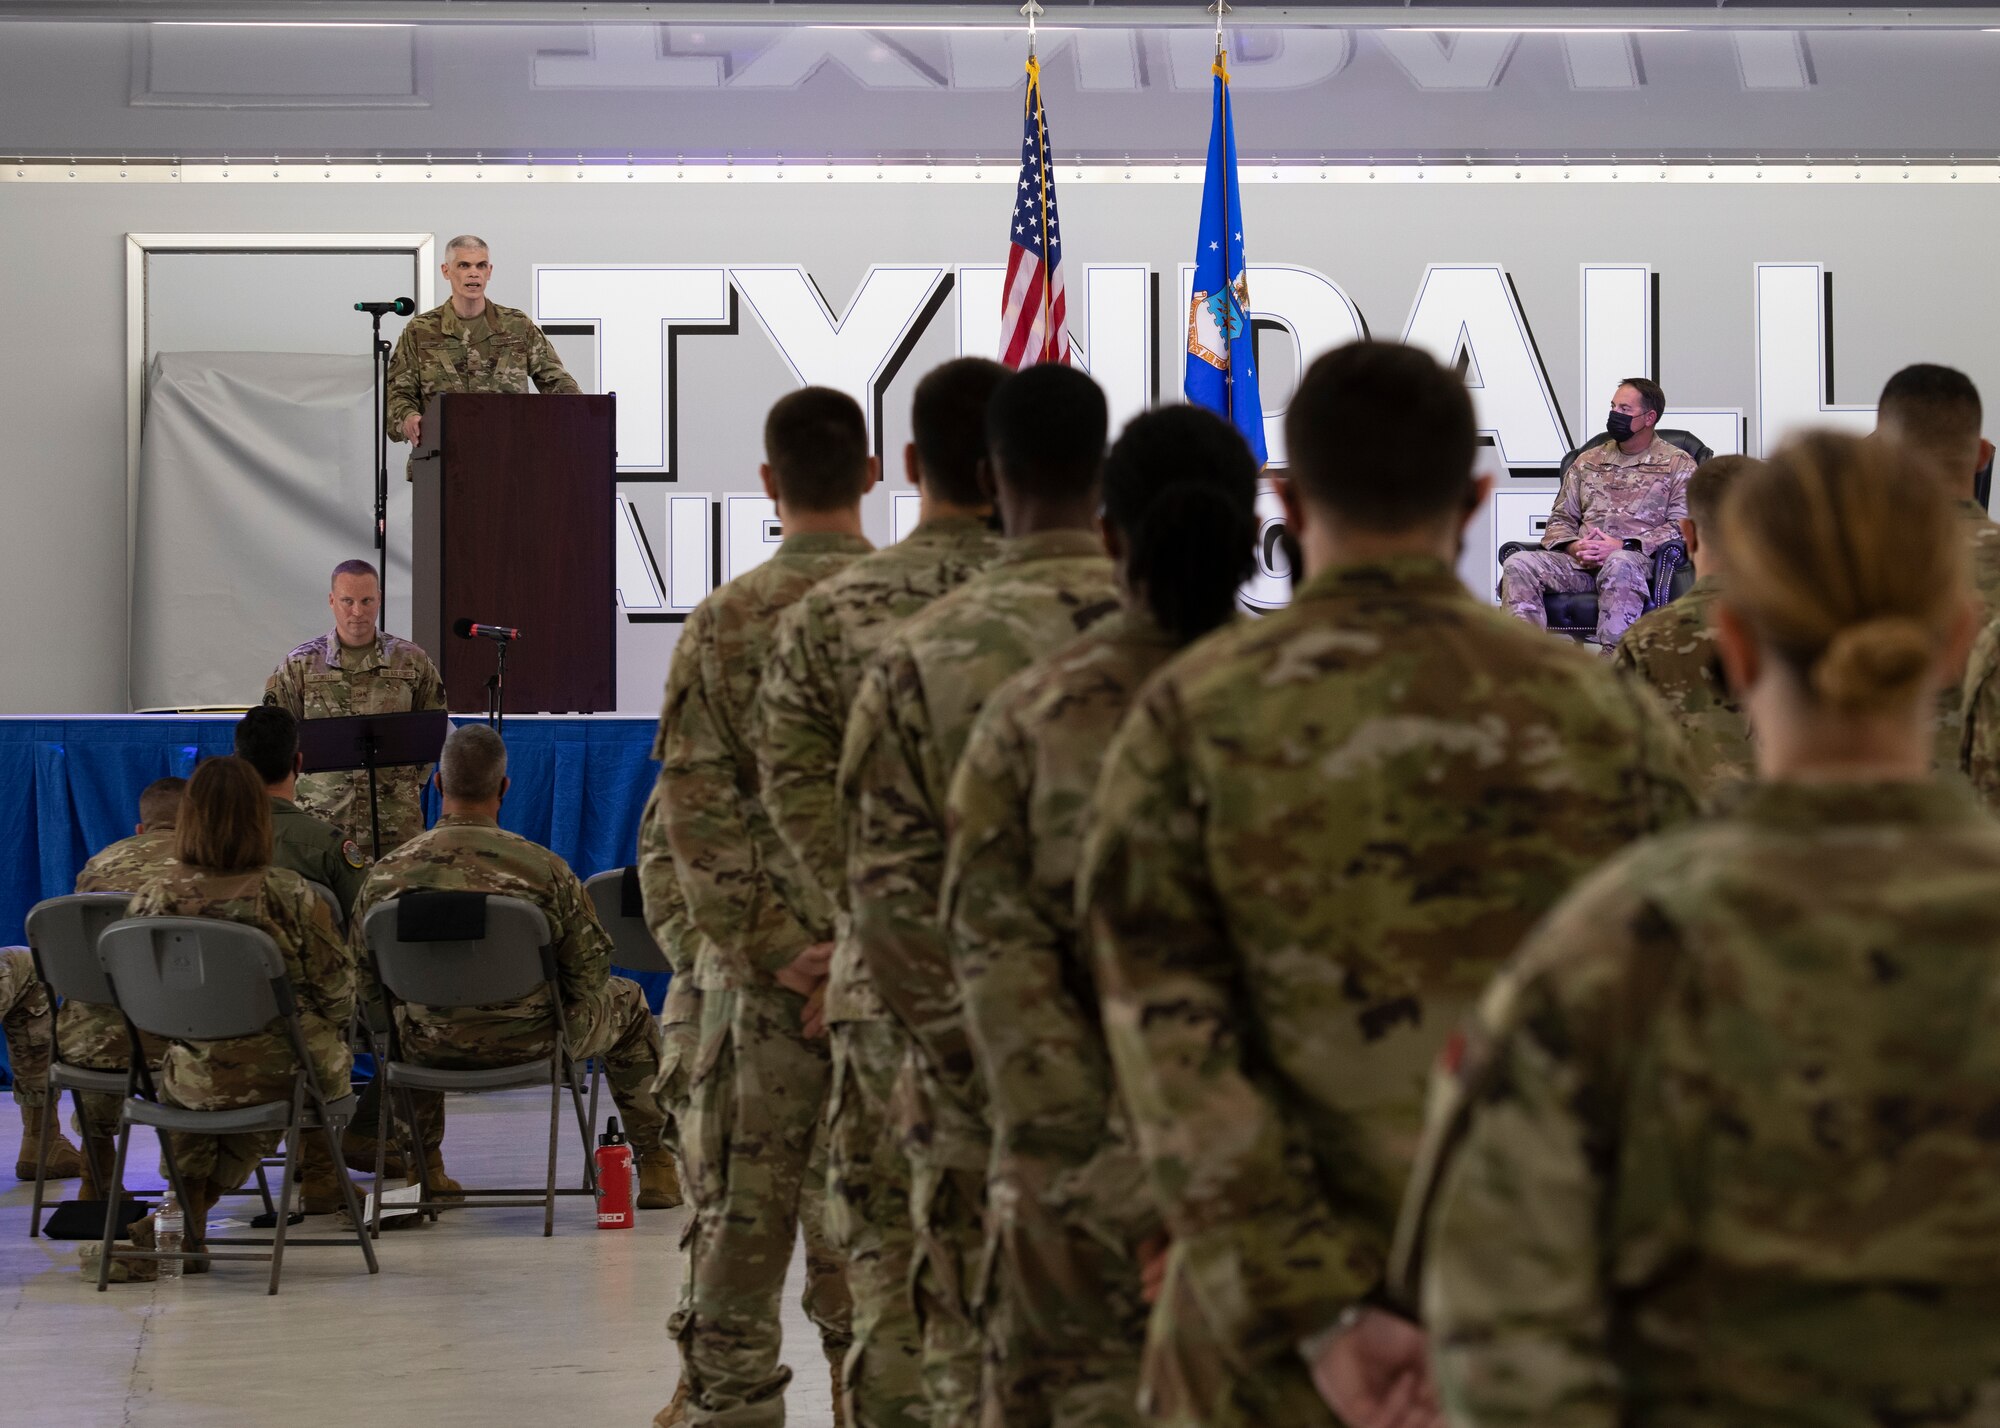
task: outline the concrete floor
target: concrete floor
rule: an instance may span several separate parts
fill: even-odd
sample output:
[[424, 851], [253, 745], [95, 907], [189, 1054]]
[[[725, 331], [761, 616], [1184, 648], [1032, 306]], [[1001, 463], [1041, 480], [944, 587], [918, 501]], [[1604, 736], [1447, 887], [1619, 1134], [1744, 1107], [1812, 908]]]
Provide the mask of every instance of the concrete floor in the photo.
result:
[[[264, 1294], [267, 1266], [238, 1262], [175, 1284], [114, 1284], [102, 1295], [79, 1272], [76, 1242], [27, 1238], [32, 1186], [6, 1178], [0, 1196], [0, 1428], [212, 1428], [347, 1425], [361, 1418], [405, 1428], [595, 1424], [645, 1428], [676, 1386], [677, 1356], [663, 1326], [677, 1299], [681, 1269], [678, 1241], [687, 1210], [643, 1212], [634, 1231], [597, 1231], [592, 1201], [576, 1196], [557, 1200], [555, 1237], [540, 1237], [540, 1208], [446, 1213], [436, 1225], [382, 1235], [379, 1276], [369, 1276], [354, 1247], [290, 1249], [278, 1296]], [[540, 1092], [452, 1099], [446, 1150], [449, 1169], [468, 1184], [532, 1184], [546, 1135], [546, 1100]], [[787, 1396], [792, 1425], [825, 1428], [832, 1423], [828, 1378], [815, 1332], [799, 1310], [803, 1258], [795, 1259], [785, 1301], [785, 1359], [798, 1374]], [[127, 1187], [147, 1192], [160, 1185], [156, 1150], [135, 1137]], [[12, 1151], [21, 1130], [17, 1105], [0, 1094], [0, 1149]], [[573, 1128], [564, 1147], [565, 1184], [578, 1184], [580, 1164]], [[327, 1233], [331, 1218], [307, 1220], [299, 1232]], [[60, 1198], [74, 1197], [74, 1180], [58, 1185]]]

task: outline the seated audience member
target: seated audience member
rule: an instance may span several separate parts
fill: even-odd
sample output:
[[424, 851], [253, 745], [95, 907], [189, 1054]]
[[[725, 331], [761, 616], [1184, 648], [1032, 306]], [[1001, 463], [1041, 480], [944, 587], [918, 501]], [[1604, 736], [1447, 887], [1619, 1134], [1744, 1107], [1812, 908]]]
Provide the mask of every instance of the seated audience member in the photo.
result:
[[[1976, 387], [1961, 371], [1934, 364], [1917, 364], [1902, 369], [1890, 378], [1879, 397], [1877, 435], [1904, 448], [1924, 470], [1942, 484], [1959, 520], [1970, 554], [1970, 580], [1988, 621], [2000, 616], [2000, 529], [1976, 497], [1976, 473], [1992, 459], [1994, 447], [1982, 438], [1982, 403]], [[1992, 664], [1988, 650], [1975, 653], [1978, 676], [1964, 684], [1957, 681], [1939, 695], [1935, 747], [1937, 769], [1961, 767], [1968, 691], [1986, 683]]]
[[[328, 601], [333, 620], [331, 631], [294, 648], [267, 680], [261, 703], [283, 708], [300, 720], [444, 709], [446, 701], [442, 681], [430, 657], [420, 647], [380, 629], [381, 583], [377, 570], [365, 560], [347, 560], [334, 567]], [[423, 829], [421, 795], [426, 776], [421, 768], [404, 766], [379, 771], [374, 795], [365, 769], [309, 774], [300, 781], [296, 801], [307, 811], [330, 822], [372, 855], [394, 848]], [[374, 844], [379, 811], [380, 848]]]
[[1947, 495], [1892, 446], [1821, 432], [1789, 442], [1726, 498], [1720, 523], [1729, 576], [1714, 612], [1717, 645], [1756, 730], [1759, 782], [1728, 815], [1636, 845], [1572, 892], [1524, 944], [1440, 1069], [1424, 1156], [1406, 1201], [1399, 1284], [1421, 1300], [1440, 1400], [1456, 1424], [1974, 1424], [1999, 1400], [2000, 1142], [1992, 1125], [2000, 1089], [1991, 1011], [2000, 977], [2000, 830], [1962, 787], [1931, 775], [1934, 694], [1961, 662], [1975, 626], [1964, 541]]
[[[506, 749], [499, 735], [482, 724], [455, 729], [444, 745], [436, 777], [443, 801], [439, 822], [378, 861], [366, 876], [349, 925], [349, 936], [368, 986], [375, 980], [363, 929], [369, 910], [388, 899], [419, 891], [480, 892], [523, 899], [544, 912], [554, 948], [572, 1055], [601, 1058], [625, 1130], [640, 1160], [640, 1206], [659, 1209], [661, 1199], [679, 1200], [672, 1152], [661, 1143], [665, 1117], [651, 1086], [661, 1069], [662, 1036], [637, 983], [609, 975], [611, 944], [579, 879], [558, 855], [497, 825], [506, 786]], [[432, 1011], [421, 1005], [401, 1004], [396, 1010], [403, 1052], [409, 1060], [441, 1067], [471, 1069], [546, 1055], [554, 1048], [555, 1019], [543, 992], [516, 1001], [484, 1007]], [[461, 1188], [446, 1175], [442, 1159], [443, 1097], [437, 1093], [411, 1092], [422, 1125], [431, 1186], [451, 1194]]]
[[[352, 1064], [346, 1034], [354, 1008], [354, 963], [325, 903], [296, 872], [270, 866], [272, 830], [269, 798], [260, 775], [240, 757], [219, 757], [202, 762], [188, 783], [176, 832], [176, 862], [144, 885], [131, 902], [131, 916], [210, 918], [249, 925], [269, 934], [283, 956], [318, 1087], [329, 1097], [345, 1094]], [[277, 1023], [254, 1036], [221, 1040], [175, 1040], [162, 1055], [157, 1083], [163, 1102], [191, 1109], [220, 1110], [289, 1098], [297, 1065], [291, 1043]], [[241, 1186], [280, 1140], [278, 1131], [218, 1136], [174, 1134], [172, 1144], [189, 1202], [184, 1206], [187, 1248], [198, 1248], [204, 1241], [207, 1214], [222, 1194]], [[151, 1232], [143, 1221], [133, 1240], [145, 1248]], [[322, 1139], [316, 1154], [319, 1165], [329, 1170]], [[190, 1272], [206, 1269], [206, 1261], [193, 1261]]]
[[[124, 1070], [128, 1059], [128, 1040], [122, 1018], [109, 1006], [70, 1000], [52, 1018], [49, 991], [36, 974], [29, 948], [0, 948], [0, 1026], [4, 1026], [16, 1102], [21, 1106], [23, 1133], [15, 1168], [18, 1179], [33, 1180], [43, 1116], [60, 1112], [47, 1104], [46, 1078], [52, 1052], [59, 1044], [64, 1062], [93, 1069]], [[88, 860], [76, 881], [74, 892], [132, 892], [173, 861], [174, 826], [185, 780], [172, 776], [153, 781], [139, 796], [139, 822], [132, 836], [113, 843]], [[57, 1130], [51, 1137], [46, 1179], [62, 1179], [83, 1175], [82, 1200], [100, 1199], [102, 1179], [109, 1175], [119, 1098], [88, 1093], [82, 1097], [77, 1129], [84, 1140], [83, 1155]], [[165, 1044], [148, 1040], [153, 1062]]]
[[1489, 488], [1472, 473], [1476, 426], [1464, 381], [1418, 349], [1361, 341], [1325, 354], [1307, 369], [1285, 419], [1291, 465], [1284, 499], [1308, 575], [1288, 610], [1219, 630], [1157, 672], [1104, 754], [1079, 880], [1113, 1067], [1170, 1240], [1142, 1363], [1142, 1390], [1156, 1419], [1224, 1428], [1332, 1424], [1310, 1375], [1337, 1383], [1340, 1358], [1356, 1344], [1421, 1338], [1406, 1322], [1378, 1309], [1396, 1211], [1422, 1122], [1427, 1074], [1453, 1027], [1543, 912], [1605, 857], [1695, 809], [1678, 733], [1654, 699], [1589, 656], [1475, 601], [1453, 572], [1463, 533]]
[[1613, 666], [1645, 682], [1659, 694], [1682, 728], [1705, 801], [1751, 776], [1754, 760], [1747, 718], [1724, 678], [1710, 622], [1713, 604], [1723, 584], [1724, 557], [1717, 536], [1717, 515], [1729, 486], [1760, 465], [1751, 458], [1733, 455], [1712, 458], [1698, 467], [1688, 485], [1688, 513], [1680, 527], [1697, 580], [1683, 596], [1635, 621], [1618, 644]]
[[1607, 423], [1609, 439], [1581, 453], [1564, 474], [1539, 550], [1518, 552], [1502, 568], [1500, 601], [1505, 609], [1524, 621], [1546, 628], [1545, 594], [1597, 592], [1599, 617], [1595, 642], [1606, 657], [1645, 608], [1654, 551], [1679, 537], [1679, 522], [1686, 514], [1686, 486], [1695, 464], [1693, 457], [1657, 436], [1656, 428], [1666, 402], [1661, 387], [1647, 378], [1629, 378], [1615, 390]]
[[294, 798], [302, 764], [296, 719], [286, 710], [271, 704], [250, 709], [237, 726], [234, 739], [235, 754], [250, 763], [264, 781], [270, 799], [273, 825], [273, 865], [290, 869], [334, 892], [344, 914], [352, 909], [368, 862], [358, 845], [333, 825], [300, 808]]
[[1076, 870], [1103, 750], [1146, 679], [1187, 644], [1232, 619], [1241, 585], [1255, 570], [1257, 463], [1235, 428], [1206, 410], [1172, 405], [1136, 417], [1112, 446], [1102, 473], [1104, 543], [1115, 564], [1121, 607], [1063, 648], [1000, 685], [981, 709], [954, 775], [946, 811], [950, 837], [940, 908], [994, 1136], [986, 1227], [993, 1281], [985, 1316], [984, 1402], [988, 1420], [1016, 1428], [1139, 1426], [1138, 1384], [1147, 1310], [1142, 1293], [1142, 1260], [1164, 1252], [1160, 1220], [1112, 1080], [1089, 958], [1074, 915]]

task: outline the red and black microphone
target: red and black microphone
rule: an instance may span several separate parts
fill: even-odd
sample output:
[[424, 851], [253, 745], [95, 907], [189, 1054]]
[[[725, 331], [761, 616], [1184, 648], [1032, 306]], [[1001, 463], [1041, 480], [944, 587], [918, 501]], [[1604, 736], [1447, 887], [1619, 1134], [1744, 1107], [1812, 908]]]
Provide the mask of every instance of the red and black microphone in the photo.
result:
[[467, 618], [461, 618], [455, 622], [453, 629], [456, 636], [463, 639], [483, 638], [505, 644], [520, 640], [523, 632], [517, 628], [498, 625], [477, 623]]

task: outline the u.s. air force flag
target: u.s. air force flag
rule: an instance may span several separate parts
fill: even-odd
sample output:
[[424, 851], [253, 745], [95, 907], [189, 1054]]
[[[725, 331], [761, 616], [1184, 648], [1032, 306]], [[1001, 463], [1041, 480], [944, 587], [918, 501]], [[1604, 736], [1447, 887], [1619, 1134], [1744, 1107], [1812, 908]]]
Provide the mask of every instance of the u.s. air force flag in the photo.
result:
[[1268, 459], [1251, 329], [1232, 117], [1225, 52], [1218, 50], [1214, 65], [1213, 115], [1188, 324], [1184, 394], [1189, 402], [1215, 411], [1238, 428], [1261, 465]]

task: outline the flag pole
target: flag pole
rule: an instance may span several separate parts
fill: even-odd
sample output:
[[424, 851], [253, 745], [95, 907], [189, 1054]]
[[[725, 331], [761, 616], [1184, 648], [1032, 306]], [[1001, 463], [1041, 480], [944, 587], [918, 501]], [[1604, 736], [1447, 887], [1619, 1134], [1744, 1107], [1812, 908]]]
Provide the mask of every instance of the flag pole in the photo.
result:
[[[1215, 14], [1215, 56], [1212, 66], [1212, 74], [1222, 81], [1222, 109], [1224, 161], [1220, 166], [1221, 198], [1223, 225], [1223, 286], [1229, 291], [1228, 306], [1235, 307], [1231, 266], [1230, 235], [1236, 231], [1230, 218], [1231, 200], [1230, 184], [1233, 177], [1230, 150], [1229, 96], [1224, 37], [1224, 16], [1234, 8], [1225, 0], [1216, 0], [1207, 8]], [[1232, 425], [1235, 419], [1235, 395], [1233, 339], [1227, 339], [1231, 344], [1229, 369], [1225, 377], [1225, 395]], [[1242, 318], [1247, 326], [1249, 318], [1245, 311]]]
[[1041, 174], [1039, 201], [1039, 221], [1042, 244], [1043, 308], [1044, 327], [1041, 357], [1047, 359], [1053, 319], [1052, 306], [1052, 276], [1053, 256], [1050, 241], [1047, 198], [1050, 166], [1054, 157], [1047, 149], [1039, 84], [1039, 69], [1036, 48], [1036, 18], [1045, 8], [1035, 0], [1028, 0], [1018, 9], [1028, 20], [1029, 52], [1027, 63], [1029, 100], [1034, 104], [1038, 167]]

